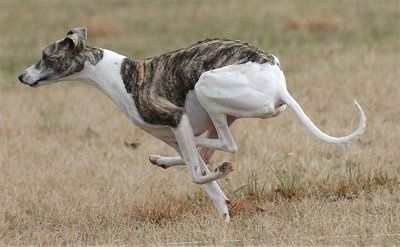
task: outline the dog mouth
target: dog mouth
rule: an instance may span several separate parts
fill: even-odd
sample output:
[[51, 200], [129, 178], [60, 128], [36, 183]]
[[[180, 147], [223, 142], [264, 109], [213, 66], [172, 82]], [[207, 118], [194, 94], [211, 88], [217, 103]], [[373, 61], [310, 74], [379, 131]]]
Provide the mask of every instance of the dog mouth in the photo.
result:
[[50, 75], [39, 79], [33, 83], [29, 84], [27, 84], [31, 87], [37, 87], [41, 86], [45, 84], [51, 83], [57, 81], [57, 79], [53, 79], [51, 75]]
[[34, 82], [29, 84], [27, 83], [23, 83], [29, 86], [34, 88], [37, 87], [41, 86], [43, 84], [40, 82], [47, 81], [47, 77], [43, 77], [45, 78], [41, 78]]
[[39, 82], [39, 80], [31, 84], [25, 84], [31, 87], [38, 87], [39, 85], [40, 80]]
[[41, 80], [38, 80], [32, 83], [24, 82], [26, 81], [21, 81], [22, 83], [26, 85], [35, 88], [33, 87], [37, 87], [40, 86], [40, 82], [43, 80], [39, 79]]

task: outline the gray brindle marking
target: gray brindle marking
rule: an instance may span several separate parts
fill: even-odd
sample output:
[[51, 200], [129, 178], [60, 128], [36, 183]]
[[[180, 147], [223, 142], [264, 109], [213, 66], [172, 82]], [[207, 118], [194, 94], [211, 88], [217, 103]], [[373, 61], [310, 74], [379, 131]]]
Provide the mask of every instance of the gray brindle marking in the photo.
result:
[[[198, 42], [190, 47], [171, 52], [155, 57], [139, 61], [133, 61], [127, 58], [123, 62], [121, 69], [121, 73], [127, 92], [132, 94], [137, 108], [143, 119], [147, 122], [153, 124], [167, 125], [173, 127], [177, 127], [184, 113], [184, 107], [187, 93], [193, 90], [196, 83], [204, 72], [234, 64], [242, 64], [248, 62], [266, 63], [275, 64], [274, 57], [246, 43], [224, 39], [213, 39]], [[172, 104], [166, 103], [165, 99]]]
[[[21, 82], [32, 87], [36, 87], [56, 81], [80, 81], [98, 88], [119, 106], [129, 119], [139, 127], [174, 148], [180, 156], [164, 157], [160, 155], [150, 155], [149, 159], [152, 164], [164, 168], [180, 165], [186, 165], [192, 181], [202, 186], [213, 201], [220, 216], [229, 222], [228, 199], [215, 181], [228, 175], [233, 169], [231, 162], [225, 162], [211, 172], [206, 165], [210, 163], [215, 150], [230, 152], [237, 152], [237, 147], [229, 128], [237, 118], [267, 118], [276, 116], [289, 107], [310, 132], [323, 141], [336, 144], [347, 143], [362, 135], [366, 126], [366, 118], [360, 105], [355, 101], [360, 117], [359, 127], [352, 134], [342, 137], [332, 137], [319, 130], [307, 116], [299, 105], [287, 91], [285, 78], [280, 66], [278, 58], [244, 42], [225, 39], [210, 39], [198, 42], [188, 47], [143, 60], [133, 60], [109, 50], [93, 47], [86, 44], [87, 36], [87, 28], [75, 28], [68, 32], [66, 37], [45, 48], [41, 59], [35, 64], [28, 68], [18, 77]], [[207, 131], [206, 137], [201, 135]]]

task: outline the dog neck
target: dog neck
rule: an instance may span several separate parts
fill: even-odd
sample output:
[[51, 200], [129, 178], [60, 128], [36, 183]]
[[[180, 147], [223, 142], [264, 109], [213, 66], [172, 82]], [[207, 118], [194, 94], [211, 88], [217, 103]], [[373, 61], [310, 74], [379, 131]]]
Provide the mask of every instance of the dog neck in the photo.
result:
[[103, 49], [103, 57], [98, 63], [94, 64], [87, 61], [85, 63], [84, 69], [80, 72], [67, 79], [80, 81], [97, 88], [110, 98], [124, 113], [127, 117], [139, 126], [145, 124], [140, 115], [133, 101], [131, 92], [127, 92], [125, 85], [121, 76], [121, 66], [126, 57], [124, 56], [109, 50]]

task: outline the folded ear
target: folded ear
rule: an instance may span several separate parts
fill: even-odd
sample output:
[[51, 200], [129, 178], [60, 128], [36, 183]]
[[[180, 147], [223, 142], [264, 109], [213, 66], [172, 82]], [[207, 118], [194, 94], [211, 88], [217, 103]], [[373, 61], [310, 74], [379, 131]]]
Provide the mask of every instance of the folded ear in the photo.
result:
[[87, 28], [83, 27], [77, 27], [72, 29], [67, 33], [67, 37], [68, 35], [77, 34], [78, 37], [86, 42], [87, 38]]
[[66, 37], [63, 42], [67, 45], [67, 49], [72, 53], [78, 52], [82, 51], [85, 46], [87, 38], [87, 29], [83, 27], [77, 27], [79, 28], [74, 28], [72, 29], [68, 32]]

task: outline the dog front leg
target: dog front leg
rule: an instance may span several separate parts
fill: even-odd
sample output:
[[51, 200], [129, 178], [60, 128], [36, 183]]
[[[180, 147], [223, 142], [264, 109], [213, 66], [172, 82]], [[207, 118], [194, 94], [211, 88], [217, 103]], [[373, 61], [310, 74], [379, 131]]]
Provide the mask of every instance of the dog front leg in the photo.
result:
[[197, 184], [204, 184], [224, 177], [228, 174], [233, 170], [231, 163], [226, 162], [221, 165], [215, 169], [215, 171], [208, 173], [204, 168], [200, 163], [198, 154], [194, 138], [194, 134], [189, 120], [186, 114], [184, 114], [179, 124], [176, 128], [172, 128], [177, 142], [179, 146], [180, 154], [187, 166], [189, 174], [193, 182]]
[[[213, 181], [208, 183], [200, 185], [206, 192], [210, 198], [213, 202], [217, 209], [218, 215], [223, 218], [226, 222], [230, 222], [230, 217], [228, 208], [227, 204], [231, 203], [230, 202], [229, 200], [223, 192], [219, 185], [218, 185], [216, 181]], [[208, 168], [207, 167], [203, 168], [209, 172]]]
[[[218, 213], [225, 221], [229, 222], [230, 218], [228, 209], [227, 204], [231, 203], [230, 202], [228, 198], [225, 195], [216, 181], [211, 181], [211, 182], [204, 184], [200, 185], [207, 193], [215, 205], [217, 209]], [[202, 158], [199, 153], [198, 156], [200, 168], [205, 174], [210, 174], [210, 172], [208, 168], [202, 159]]]
[[149, 155], [149, 160], [152, 164], [160, 167], [164, 169], [170, 168], [170, 167], [182, 165], [186, 165], [182, 158], [180, 156], [170, 157], [166, 157], [159, 155]]
[[227, 221], [230, 220], [227, 204], [229, 201], [215, 181], [215, 180], [223, 177], [233, 170], [231, 163], [226, 162], [218, 167], [214, 172], [210, 172], [207, 166], [206, 166], [196, 148], [193, 131], [189, 120], [186, 114], [184, 114], [177, 128], [172, 128], [178, 144], [177, 150], [185, 162], [188, 168], [188, 172], [193, 182], [199, 184], [203, 187], [214, 203], [216, 205], [219, 215]]
[[[170, 157], [163, 156], [159, 155], [149, 155], [149, 160], [151, 164], [158, 166], [164, 169], [170, 168], [170, 167], [182, 165], [186, 165], [184, 161], [180, 156]], [[199, 151], [201, 158], [205, 163], [206, 164], [210, 164], [215, 151], [214, 149], [207, 148], [201, 147]], [[217, 132], [216, 131], [214, 127], [212, 127], [208, 130], [207, 137], [209, 139], [213, 139], [218, 138]], [[175, 149], [176, 149], [176, 143], [166, 143], [169, 145]]]

